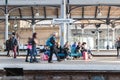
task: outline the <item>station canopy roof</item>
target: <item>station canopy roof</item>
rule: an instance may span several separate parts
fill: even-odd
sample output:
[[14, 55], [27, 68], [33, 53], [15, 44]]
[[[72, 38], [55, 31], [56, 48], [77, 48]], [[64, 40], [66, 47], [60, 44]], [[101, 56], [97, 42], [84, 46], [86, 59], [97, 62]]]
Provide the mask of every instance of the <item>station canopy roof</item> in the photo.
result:
[[[5, 21], [5, 13], [9, 12], [9, 20], [28, 20], [32, 22], [33, 21], [37, 22], [39, 21], [48, 20], [52, 20], [54, 18], [60, 18], [61, 14], [61, 5], [63, 0], [0, 0], [0, 21]], [[108, 25], [109, 21], [111, 23], [119, 23], [120, 17], [120, 0], [66, 0], [66, 13], [67, 17], [71, 18], [75, 20], [75, 23], [107, 23]]]

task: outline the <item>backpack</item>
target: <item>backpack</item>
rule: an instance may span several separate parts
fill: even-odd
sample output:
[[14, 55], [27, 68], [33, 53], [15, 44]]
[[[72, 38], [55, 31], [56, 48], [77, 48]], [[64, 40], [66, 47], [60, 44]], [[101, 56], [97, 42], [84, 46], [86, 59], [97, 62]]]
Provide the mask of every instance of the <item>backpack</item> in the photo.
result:
[[15, 38], [12, 39], [12, 44], [13, 46], [18, 44], [17, 39]]
[[51, 39], [51, 38], [52, 37], [48, 38], [46, 42], [46, 46], [52, 47], [50, 46], [52, 46]]

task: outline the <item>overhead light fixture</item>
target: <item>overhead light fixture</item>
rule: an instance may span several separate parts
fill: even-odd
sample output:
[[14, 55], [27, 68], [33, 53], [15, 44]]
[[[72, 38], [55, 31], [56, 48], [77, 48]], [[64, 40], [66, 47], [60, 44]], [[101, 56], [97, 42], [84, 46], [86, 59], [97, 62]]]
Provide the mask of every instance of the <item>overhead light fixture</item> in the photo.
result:
[[94, 25], [97, 27], [95, 28], [98, 28], [102, 25], [99, 23]]
[[40, 16], [38, 11], [37, 13], [36, 11], [35, 16], [39, 17], [37, 16]]
[[14, 30], [17, 30], [18, 29], [17, 18], [16, 16], [14, 22], [13, 28], [14, 26]]

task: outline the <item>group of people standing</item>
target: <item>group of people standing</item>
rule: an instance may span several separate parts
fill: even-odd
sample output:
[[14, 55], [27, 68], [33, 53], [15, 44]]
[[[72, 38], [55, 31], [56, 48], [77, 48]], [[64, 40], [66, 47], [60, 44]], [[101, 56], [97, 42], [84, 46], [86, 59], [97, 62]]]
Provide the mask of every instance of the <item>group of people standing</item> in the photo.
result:
[[[29, 61], [31, 62], [29, 63], [38, 62], [37, 57], [36, 59], [37, 54], [36, 45], [38, 44], [37, 37], [37, 33], [33, 33], [32, 38], [30, 37], [28, 38], [27, 45], [27, 53], [26, 57], [25, 62], [29, 62]], [[13, 57], [14, 58], [18, 57], [16, 56], [19, 55], [19, 41], [17, 36], [15, 32], [14, 31], [8, 40], [7, 39], [5, 44], [6, 46], [7, 56], [8, 56], [12, 55], [11, 53], [10, 55], [10, 51], [13, 51], [14, 55], [13, 53]], [[30, 60], [29, 59], [28, 61], [28, 56], [30, 56]]]
[[[29, 37], [28, 40], [27, 44], [28, 42], [27, 47], [27, 53], [26, 57], [25, 62], [29, 62], [28, 57], [30, 54], [30, 63], [37, 62], [38, 62], [38, 61], [37, 57], [36, 59], [37, 53], [36, 45], [38, 45], [37, 34], [38, 33], [33, 33], [32, 38]], [[57, 58], [57, 61], [61, 62], [59, 61], [61, 61], [59, 56], [57, 55], [58, 51], [58, 47], [56, 39], [57, 33], [55, 32], [49, 37], [48, 41], [48, 45], [46, 46], [49, 46], [50, 50], [49, 59], [48, 58], [48, 63], [52, 63], [52, 58], [54, 52]]]
[[14, 55], [13, 53], [13, 56], [15, 59], [18, 54], [19, 56], [19, 48], [18, 43], [18, 39], [15, 32], [13, 32], [12, 35], [11, 34], [8, 40], [7, 39], [5, 44], [6, 46], [7, 56], [10, 56], [10, 51], [13, 51]]
[[[86, 43], [84, 42], [81, 44], [79, 41], [77, 45], [76, 43], [71, 46], [70, 46], [68, 41], [63, 45], [65, 46], [60, 47], [62, 46], [58, 43], [60, 42], [57, 42], [56, 38], [58, 34], [56, 33], [58, 32], [56, 32], [52, 33], [52, 34], [48, 39], [46, 42], [46, 46], [50, 47], [49, 48], [49, 52], [48, 63], [53, 63], [52, 58], [53, 54], [55, 54], [58, 62], [62, 61], [61, 60], [59, 55], [57, 54], [62, 53], [64, 53], [65, 57], [64, 55], [64, 59], [69, 57], [70, 52], [70, 48], [73, 47], [75, 47], [75, 52], [84, 52], [84, 51], [88, 52], [89, 57], [91, 58], [92, 56], [92, 54], [90, 50], [86, 48], [85, 47]], [[38, 62], [37, 57], [36, 59], [37, 53], [36, 45], [38, 44], [37, 37], [37, 33], [33, 33], [33, 35], [31, 39], [29, 36], [28, 40], [27, 51], [27, 53], [25, 61], [28, 62], [29, 61], [28, 58], [29, 54], [30, 56], [30, 63], [34, 62]]]
[[36, 45], [38, 44], [37, 35], [37, 33], [35, 33], [37, 32], [33, 33], [32, 38], [30, 37], [28, 38], [27, 45], [27, 53], [26, 57], [25, 62], [29, 62], [28, 57], [29, 55], [30, 57], [30, 63], [37, 62], [38, 62], [37, 57], [36, 59], [37, 53]]
[[[58, 53], [64, 53], [65, 55], [64, 59], [65, 58], [67, 58], [68, 57], [70, 53], [70, 49], [73, 49], [74, 47], [74, 52], [76, 53], [80, 53], [84, 54], [82, 53], [86, 52], [88, 53], [88, 57], [91, 58], [92, 58], [92, 53], [90, 49], [86, 48], [86, 44], [87, 46], [86, 42], [80, 43], [82, 42], [74, 42], [73, 45], [69, 45], [69, 44], [68, 40], [64, 45], [64, 46], [61, 47], [59, 43], [58, 43], [56, 39], [57, 35], [57, 32], [54, 32], [48, 39], [46, 43], [46, 44], [49, 48], [50, 52], [48, 60], [48, 63], [53, 63], [52, 61], [52, 57], [55, 52], [56, 58], [57, 56], [57, 61], [59, 61], [60, 63], [61, 60], [59, 56], [58, 57]], [[36, 59], [37, 53], [36, 45], [37, 46], [39, 44], [37, 38], [37, 33], [35, 33], [37, 32], [33, 33], [32, 37], [29, 37], [27, 43], [27, 53], [26, 57], [25, 62], [31, 62], [29, 63], [38, 62], [37, 57]], [[5, 42], [6, 46], [7, 56], [10, 56], [10, 51], [13, 51], [13, 58], [14, 58], [18, 57], [16, 56], [19, 55], [19, 48], [18, 43], [19, 45], [18, 37], [17, 37], [15, 32], [13, 32], [11, 36], [10, 36], [8, 40], [6, 40], [6, 44]], [[117, 56], [119, 56], [120, 42], [120, 36], [116, 42], [117, 48], [116, 46], [117, 50]], [[30, 59], [28, 59], [28, 56], [30, 56]]]
[[[53, 63], [52, 61], [52, 57], [55, 52], [56, 58], [57, 56], [57, 61], [61, 62], [59, 61], [61, 61], [60, 56], [58, 56], [58, 53], [64, 53], [65, 57], [63, 58], [67, 58], [69, 56], [70, 50], [71, 47], [75, 47], [75, 51], [76, 53], [81, 51], [82, 52], [87, 51], [91, 57], [92, 55], [91, 51], [85, 48], [86, 43], [84, 42], [81, 44], [79, 41], [77, 45], [76, 42], [71, 46], [70, 46], [68, 41], [64, 44], [65, 45], [61, 47], [59, 43], [58, 43], [56, 39], [57, 35], [57, 32], [54, 32], [49, 38], [46, 43], [47, 47], [48, 46], [50, 50], [49, 58], [48, 59], [48, 63]], [[36, 32], [32, 34], [32, 37], [29, 37], [27, 43], [27, 52], [25, 60], [25, 62], [31, 62], [29, 63], [38, 62], [38, 59], [36, 58], [37, 54], [37, 50], [36, 46], [39, 44], [37, 38], [37, 34]], [[18, 45], [18, 41], [15, 33], [12, 33], [12, 37], [11, 35], [10, 37], [6, 42], [6, 48], [8, 52], [7, 53], [8, 56], [10, 56], [10, 51], [11, 49], [14, 53], [13, 57], [16, 58], [16, 55], [20, 53], [17, 53], [19, 49], [17, 48], [19, 48]], [[28, 56], [30, 56], [30, 59], [28, 59]]]
[[[32, 37], [29, 37], [27, 43], [27, 52], [25, 60], [25, 62], [31, 62], [29, 63], [38, 62], [38, 59], [36, 58], [37, 54], [37, 50], [36, 46], [39, 44], [38, 41], [37, 37], [37, 33], [36, 32], [32, 34]], [[18, 42], [15, 31], [6, 42], [6, 44], [5, 42], [6, 46], [7, 56], [10, 56], [10, 51], [13, 51], [14, 55], [13, 53], [13, 56], [15, 59], [18, 53], [19, 56], [19, 52], [18, 49], [19, 51], [18, 47], [19, 49], [18, 44]], [[58, 50], [56, 48], [56, 39], [57, 33], [53, 33], [51, 37], [50, 38], [50, 43], [52, 45], [48, 47], [50, 47], [50, 55], [48, 61], [48, 63], [52, 63], [52, 57], [53, 53], [55, 53], [58, 59], [59, 62], [60, 60], [59, 56], [57, 56], [57, 52]], [[28, 58], [30, 55], [30, 59]]]
[[[6, 46], [7, 56], [9, 56], [13, 55], [13, 59], [14, 58], [18, 57], [16, 56], [19, 55], [19, 41], [16, 33], [14, 31], [10, 36], [8, 40], [6, 40], [5, 44]], [[28, 42], [27, 47], [27, 53], [25, 61], [28, 62], [29, 60], [28, 59], [29, 54], [30, 56], [30, 63], [37, 62], [38, 62], [37, 57], [36, 59], [37, 54], [36, 45], [38, 44], [37, 37], [37, 33], [33, 33], [32, 38], [29, 37], [28, 40], [27, 44]], [[10, 53], [10, 51], [13, 51], [13, 54]]]

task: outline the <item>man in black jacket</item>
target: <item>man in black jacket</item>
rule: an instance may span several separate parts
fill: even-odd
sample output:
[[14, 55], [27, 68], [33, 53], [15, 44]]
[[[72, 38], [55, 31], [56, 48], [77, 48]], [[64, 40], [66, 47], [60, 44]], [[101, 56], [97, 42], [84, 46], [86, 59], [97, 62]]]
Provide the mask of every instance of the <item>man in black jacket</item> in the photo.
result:
[[56, 56], [58, 61], [60, 61], [60, 57], [57, 55], [58, 51], [57, 47], [56, 46], [56, 41], [57, 33], [55, 31], [49, 39], [51, 39], [49, 41], [51, 45], [49, 46], [50, 48], [50, 53], [48, 61], [48, 63], [52, 63], [52, 58], [54, 52]]
[[9, 57], [10, 56], [9, 52], [10, 52], [11, 49], [12, 51], [12, 37], [10, 35], [10, 37], [7, 41], [6, 39], [6, 44], [5, 42], [6, 46], [7, 56]]
[[13, 32], [12, 35], [12, 49], [14, 53], [14, 56], [12, 57], [16, 58], [16, 54], [17, 46], [18, 43], [16, 37], [15, 36], [15, 32]]

